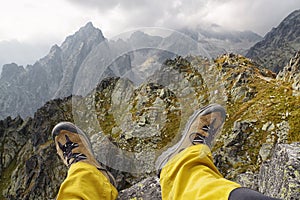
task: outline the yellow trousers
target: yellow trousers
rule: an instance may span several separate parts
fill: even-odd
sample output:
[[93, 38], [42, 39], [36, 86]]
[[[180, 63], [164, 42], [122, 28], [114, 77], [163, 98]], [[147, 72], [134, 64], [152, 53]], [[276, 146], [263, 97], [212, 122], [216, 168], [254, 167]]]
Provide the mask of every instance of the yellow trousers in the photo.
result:
[[236, 188], [241, 187], [239, 184], [235, 183], [223, 178], [223, 177], [213, 163], [211, 152], [208, 146], [204, 145], [194, 145], [184, 150], [171, 159], [164, 167], [161, 172], [160, 176], [160, 180], [162, 191], [162, 199], [169, 200], [195, 200], [193, 199], [202, 200], [228, 200], [230, 192]]
[[70, 169], [69, 169], [67, 177], [62, 184], [58, 193], [57, 200], [106, 200], [117, 199], [118, 193], [116, 189], [109, 181], [95, 166], [82, 162], [78, 162], [71, 165]]
[[[191, 200], [195, 199], [200, 200], [228, 200], [230, 192], [236, 188], [240, 187], [240, 185], [231, 181], [224, 179], [213, 163], [210, 149], [205, 145], [195, 145], [186, 149], [178, 154], [167, 163], [162, 170], [160, 176], [160, 180], [162, 191], [162, 200]], [[103, 199], [116, 199], [118, 194], [117, 190], [113, 187], [105, 176], [95, 167], [82, 162], [79, 162], [72, 165], [69, 169], [67, 179], [63, 182], [59, 191], [57, 199], [86, 199], [90, 200]]]

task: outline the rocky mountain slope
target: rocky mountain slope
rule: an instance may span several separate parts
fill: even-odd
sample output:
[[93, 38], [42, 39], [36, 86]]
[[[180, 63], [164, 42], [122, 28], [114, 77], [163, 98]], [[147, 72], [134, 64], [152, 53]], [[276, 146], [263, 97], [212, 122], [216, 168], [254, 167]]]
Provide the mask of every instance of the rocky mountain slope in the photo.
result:
[[15, 116], [19, 115], [24, 116], [33, 115], [35, 111], [47, 101], [54, 98], [65, 97], [71, 94], [74, 79], [79, 68], [85, 58], [93, 48], [95, 46], [104, 40], [104, 38], [100, 30], [93, 27], [91, 23], [89, 23], [73, 35], [68, 37], [61, 46], [54, 45], [51, 49], [49, 54], [37, 62], [32, 66], [28, 66], [24, 69], [22, 66], [18, 66], [15, 64], [4, 65], [0, 80], [0, 87], [1, 93], [0, 100], [1, 104], [0, 111], [0, 118], [7, 116]]
[[160, 189], [154, 166], [155, 157], [166, 148], [176, 142], [189, 117], [194, 110], [210, 102], [217, 102], [226, 107], [228, 115], [222, 132], [217, 139], [213, 152], [215, 163], [225, 177], [272, 196], [287, 199], [299, 199], [300, 179], [299, 175], [300, 169], [299, 157], [300, 139], [299, 135], [300, 125], [298, 121], [300, 116], [299, 97], [295, 94], [294, 79], [282, 79], [282, 77], [298, 77], [298, 71], [289, 69], [299, 69], [299, 54], [286, 66], [280, 77], [268, 70], [259, 68], [250, 60], [242, 56], [233, 54], [225, 54], [212, 61], [199, 57], [191, 56], [169, 59], [151, 76], [143, 84], [136, 85], [126, 77], [106, 77], [90, 92], [85, 96], [70, 96], [66, 98], [49, 101], [35, 113], [34, 117], [25, 119], [8, 117], [0, 122], [0, 169], [1, 179], [0, 183], [1, 199], [54, 199], [60, 184], [66, 176], [67, 169], [55, 154], [55, 149], [50, 133], [55, 124], [63, 120], [72, 121], [82, 128], [90, 137], [97, 159], [107, 165], [117, 179], [120, 199], [142, 198], [147, 199], [160, 199]]
[[247, 57], [251, 58], [257, 62], [261, 67], [269, 69], [277, 73], [281, 70], [289, 60], [300, 48], [300, 10], [296, 10], [288, 15], [277, 27], [272, 29], [261, 41], [256, 44], [250, 49], [246, 55]]
[[[0, 119], [10, 116], [15, 117], [19, 115], [23, 117], [30, 116], [47, 101], [51, 99], [66, 97], [72, 94], [76, 94], [85, 95], [97, 85], [99, 81], [108, 76], [126, 77], [138, 84], [153, 73], [167, 58], [174, 58], [174, 55], [204, 55], [207, 57], [213, 57], [226, 52], [226, 47], [230, 47], [227, 51], [234, 51], [238, 52], [242, 49], [248, 48], [249, 44], [253, 44], [261, 38], [252, 32], [226, 32], [211, 30], [203, 29], [192, 32], [191, 30], [183, 32], [173, 31], [168, 30], [167, 37], [155, 36], [139, 31], [131, 33], [128, 37], [113, 38], [110, 40], [105, 39], [101, 31], [93, 26], [92, 23], [88, 23], [74, 34], [66, 38], [61, 46], [55, 45], [52, 47], [48, 55], [37, 61], [34, 65], [30, 65], [25, 68], [14, 63], [10, 64], [4, 65], [0, 80], [0, 89], [1, 93], [0, 100]], [[163, 32], [167, 30], [154, 30], [159, 32]], [[238, 39], [233, 40], [234, 36]]]

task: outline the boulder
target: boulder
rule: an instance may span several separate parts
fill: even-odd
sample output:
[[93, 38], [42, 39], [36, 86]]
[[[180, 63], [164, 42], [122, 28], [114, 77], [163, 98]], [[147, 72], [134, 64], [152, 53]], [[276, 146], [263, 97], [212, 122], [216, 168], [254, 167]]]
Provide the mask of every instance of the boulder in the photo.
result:
[[269, 196], [285, 199], [300, 199], [300, 147], [300, 143], [284, 144], [278, 144], [275, 149], [271, 158], [263, 163], [260, 169], [258, 180], [259, 191]]

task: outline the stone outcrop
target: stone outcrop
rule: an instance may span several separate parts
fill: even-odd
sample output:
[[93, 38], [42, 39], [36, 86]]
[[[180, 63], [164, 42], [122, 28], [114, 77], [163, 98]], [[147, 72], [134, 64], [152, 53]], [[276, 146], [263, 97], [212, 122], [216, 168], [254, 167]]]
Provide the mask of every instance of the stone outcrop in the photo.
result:
[[160, 180], [156, 177], [150, 177], [138, 183], [127, 189], [120, 191], [118, 199], [122, 200], [129, 199], [143, 199], [148, 200], [146, 199], [157, 200], [161, 200], [161, 191], [159, 181]]
[[279, 80], [283, 80], [284, 82], [288, 82], [292, 84], [292, 87], [294, 91], [294, 95], [299, 97], [300, 93], [300, 51], [298, 51], [295, 55], [295, 56], [291, 58], [289, 63], [283, 68], [283, 70], [278, 73], [277, 78]]
[[1, 189], [0, 199], [54, 199], [61, 182], [66, 175], [67, 170], [56, 155], [55, 147], [51, 139], [50, 131], [55, 124], [62, 120], [72, 121], [70, 113], [68, 111], [70, 104], [70, 97], [69, 99], [57, 100], [48, 103], [36, 112], [35, 117], [23, 120], [19, 117], [12, 119], [9, 117], [4, 120], [0, 121], [0, 140], [0, 155], [1, 163], [0, 168], [1, 176], [0, 191]]
[[259, 190], [267, 195], [283, 199], [300, 199], [300, 159], [299, 161], [300, 153], [300, 143], [293, 143], [291, 144], [279, 144], [275, 147], [270, 159], [262, 164], [258, 178], [258, 182]]

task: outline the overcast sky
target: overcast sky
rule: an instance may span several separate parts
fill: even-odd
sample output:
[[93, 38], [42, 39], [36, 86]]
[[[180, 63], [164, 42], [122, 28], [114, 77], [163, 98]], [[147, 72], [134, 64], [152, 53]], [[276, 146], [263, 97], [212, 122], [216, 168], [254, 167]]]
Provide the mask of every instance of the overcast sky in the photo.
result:
[[239, 30], [251, 30], [263, 36], [273, 27], [276, 27], [288, 14], [297, 9], [300, 9], [300, 0], [20, 0], [1, 0], [0, 15], [0, 66], [5, 63], [16, 62], [21, 65], [30, 64], [47, 54], [51, 46], [54, 44], [60, 45], [67, 36], [73, 33], [90, 21], [97, 27], [101, 29], [105, 37], [109, 38], [122, 32], [142, 27], [159, 27], [175, 29], [185, 26], [195, 26], [202, 23], [213, 23], [218, 24], [224, 27]]

